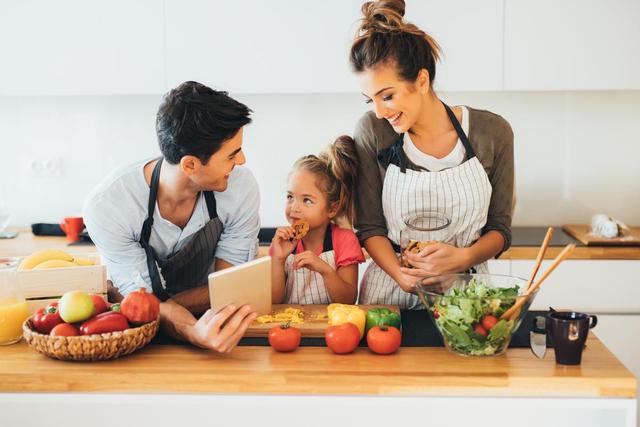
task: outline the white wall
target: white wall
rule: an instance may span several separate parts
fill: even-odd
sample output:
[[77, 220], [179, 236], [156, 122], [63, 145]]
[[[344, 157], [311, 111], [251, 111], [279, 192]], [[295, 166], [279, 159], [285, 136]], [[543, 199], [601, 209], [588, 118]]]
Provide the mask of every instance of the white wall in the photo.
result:
[[[588, 222], [593, 213], [605, 212], [630, 224], [640, 224], [640, 144], [637, 137], [637, 119], [640, 115], [640, 91], [603, 92], [482, 92], [441, 94], [451, 104], [463, 103], [478, 108], [486, 108], [502, 115], [512, 124], [515, 134], [517, 208], [514, 219], [514, 225], [539, 225]], [[23, 226], [35, 222], [57, 222], [61, 217], [79, 213], [86, 193], [107, 173], [117, 166], [158, 154], [154, 130], [154, 118], [161, 96], [81, 96], [55, 97], [0, 97], [0, 204], [14, 213], [13, 225]], [[263, 227], [282, 224], [285, 177], [293, 161], [301, 155], [316, 152], [340, 134], [352, 132], [356, 120], [367, 108], [359, 94], [275, 95], [243, 95], [236, 97], [254, 109], [254, 122], [245, 131], [245, 148], [249, 165], [260, 182], [262, 194], [261, 214]], [[52, 160], [60, 167], [57, 176], [40, 177], [29, 169], [32, 161]]]

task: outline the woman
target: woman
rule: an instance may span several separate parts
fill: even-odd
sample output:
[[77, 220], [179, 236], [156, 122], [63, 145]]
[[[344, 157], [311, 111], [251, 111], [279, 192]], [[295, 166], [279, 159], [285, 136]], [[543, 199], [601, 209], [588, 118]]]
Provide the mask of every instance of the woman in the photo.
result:
[[[362, 7], [363, 19], [350, 53], [350, 60], [366, 100], [374, 108], [358, 122], [354, 137], [360, 161], [356, 199], [356, 227], [359, 239], [370, 255], [373, 261], [365, 273], [361, 286], [360, 302], [366, 304], [385, 303], [413, 309], [421, 306], [418, 297], [411, 292], [416, 279], [427, 275], [471, 271], [488, 272], [486, 261], [509, 248], [513, 186], [513, 134], [509, 125], [503, 118], [490, 112], [463, 106], [449, 108], [432, 89], [440, 50], [434, 39], [414, 25], [404, 21], [404, 1], [366, 2]], [[451, 221], [447, 229], [449, 244], [440, 242], [426, 246], [419, 254], [404, 254], [412, 268], [401, 268], [399, 240], [406, 218], [433, 211]]]

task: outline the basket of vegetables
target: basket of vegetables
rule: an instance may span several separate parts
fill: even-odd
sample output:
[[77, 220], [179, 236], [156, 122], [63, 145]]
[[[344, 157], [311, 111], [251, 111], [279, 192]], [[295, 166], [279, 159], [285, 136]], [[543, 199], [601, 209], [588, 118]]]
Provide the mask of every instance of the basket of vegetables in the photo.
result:
[[127, 295], [121, 304], [108, 304], [101, 295], [91, 295], [81, 291], [73, 291], [65, 293], [60, 300], [40, 309], [23, 323], [23, 335], [28, 345], [37, 351], [49, 357], [61, 360], [84, 361], [95, 361], [111, 359], [129, 354], [147, 345], [159, 330], [159, 301], [153, 294], [141, 289]]
[[[443, 339], [446, 348], [454, 353], [466, 356], [495, 356], [505, 352], [513, 334], [518, 328], [523, 318], [536, 295], [538, 290], [524, 294], [527, 280], [511, 276], [484, 274], [448, 274], [421, 279], [415, 286], [416, 290]], [[517, 310], [507, 311], [518, 302]]]

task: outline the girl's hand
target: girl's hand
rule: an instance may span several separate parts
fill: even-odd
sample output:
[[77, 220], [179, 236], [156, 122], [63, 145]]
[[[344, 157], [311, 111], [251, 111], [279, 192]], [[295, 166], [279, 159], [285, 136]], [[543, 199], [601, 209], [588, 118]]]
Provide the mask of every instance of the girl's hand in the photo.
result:
[[296, 270], [302, 268], [307, 268], [313, 271], [321, 274], [325, 274], [328, 272], [333, 271], [332, 267], [323, 260], [317, 256], [314, 252], [308, 250], [294, 256], [293, 267]]
[[271, 248], [272, 246], [272, 258], [278, 261], [282, 261], [287, 258], [287, 256], [291, 254], [297, 244], [297, 241], [292, 240], [294, 233], [293, 227], [281, 227], [277, 229], [272, 241]]
[[470, 257], [468, 248], [460, 248], [444, 243], [436, 243], [426, 246], [419, 254], [407, 253], [404, 255], [411, 266], [416, 268], [401, 268], [401, 273], [417, 278], [432, 275], [451, 273], [458, 273], [465, 271], [471, 267]]

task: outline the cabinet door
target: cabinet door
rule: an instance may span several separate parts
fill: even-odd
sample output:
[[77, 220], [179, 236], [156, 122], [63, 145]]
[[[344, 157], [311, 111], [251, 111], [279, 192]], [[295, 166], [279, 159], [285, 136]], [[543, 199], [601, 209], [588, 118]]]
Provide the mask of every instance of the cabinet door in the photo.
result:
[[154, 0], [129, 1], [123, 0], [104, 1], [68, 0], [60, 2], [40, 0], [4, 1], [0, 18], [0, 51], [2, 55], [2, 65], [0, 69], [0, 95], [142, 94], [161, 93], [164, 85], [164, 76], [162, 3]]
[[[569, 308], [576, 310], [592, 312], [640, 313], [640, 261], [632, 260], [569, 260], [563, 262], [542, 284], [540, 290], [533, 303], [532, 307], [536, 309], [547, 309], [551, 306], [557, 309]], [[535, 264], [534, 260], [512, 260], [512, 275], [528, 278]], [[552, 262], [544, 260], [537, 276], [539, 278]]]
[[236, 93], [282, 93], [357, 92], [358, 87], [349, 68], [348, 52], [360, 13], [360, 0], [330, 0], [319, 2], [284, 0], [268, 2], [240, 0], [233, 2], [218, 0], [166, 0], [166, 33], [168, 86], [174, 86], [185, 80], [198, 80], [213, 87]]
[[638, 315], [598, 315], [598, 323], [592, 331], [607, 347], [610, 351], [616, 355], [620, 360], [636, 377], [640, 377], [640, 341], [636, 338], [640, 329], [640, 314]]
[[618, 0], [611, 2], [596, 0], [542, 0], [531, 2], [505, 0], [505, 90], [566, 90], [599, 89], [640, 89], [640, 56], [638, 52], [640, 4], [637, 0]]
[[503, 0], [488, 0], [484, 1], [464, 0], [453, 2], [429, 1], [408, 2], [405, 18], [433, 36], [442, 48], [443, 56], [436, 69], [435, 90], [460, 91], [483, 90], [491, 91], [502, 90], [503, 84]]

